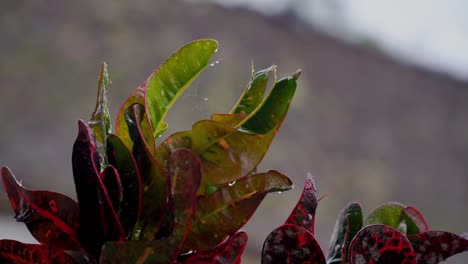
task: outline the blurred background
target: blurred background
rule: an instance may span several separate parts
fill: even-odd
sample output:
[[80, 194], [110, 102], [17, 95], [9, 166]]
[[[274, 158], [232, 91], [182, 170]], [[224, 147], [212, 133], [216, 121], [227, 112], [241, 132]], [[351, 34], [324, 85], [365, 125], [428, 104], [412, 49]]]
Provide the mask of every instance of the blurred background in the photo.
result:
[[[241, 93], [250, 76], [252, 61], [258, 70], [277, 64], [279, 78], [292, 73], [300, 67], [303, 71], [288, 117], [259, 169], [279, 169], [293, 179], [295, 187], [292, 191], [269, 195], [245, 228], [250, 233], [243, 263], [258, 263], [263, 242], [270, 231], [283, 223], [298, 199], [308, 172], [315, 176], [319, 195], [326, 194], [317, 211], [316, 236], [325, 250], [338, 213], [349, 201], [360, 201], [367, 213], [386, 201], [396, 201], [415, 206], [420, 209], [433, 229], [449, 230], [458, 233], [468, 230], [468, 161], [468, 20], [463, 10], [468, 10], [468, 4], [463, 1], [364, 1], [316, 0], [255, 0], [181, 1], [169, 0], [35, 1], [0, 1], [0, 165], [7, 165], [26, 188], [51, 189], [75, 197], [71, 168], [71, 149], [77, 134], [77, 119], [88, 119], [94, 107], [99, 68], [102, 61], [108, 62], [112, 83], [109, 94], [113, 118], [122, 102], [152, 71], [179, 47], [196, 38], [215, 38], [221, 45], [214, 59], [221, 62], [214, 67], [208, 67], [179, 100], [168, 117], [169, 133], [190, 128], [193, 121], [209, 117], [210, 112], [227, 112]], [[7, 197], [2, 186], [0, 196], [0, 238], [12, 238], [27, 242], [34, 241], [22, 223], [15, 223]], [[468, 253], [450, 259], [445, 263], [468, 263]]]

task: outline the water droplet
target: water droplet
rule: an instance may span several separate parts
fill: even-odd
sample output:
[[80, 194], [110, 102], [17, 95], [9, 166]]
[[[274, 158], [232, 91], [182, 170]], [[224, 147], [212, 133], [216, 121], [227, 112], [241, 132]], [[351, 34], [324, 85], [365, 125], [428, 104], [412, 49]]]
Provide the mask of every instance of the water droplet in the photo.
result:
[[278, 194], [282, 194], [283, 192], [284, 191], [279, 191]]
[[228, 183], [228, 186], [232, 186], [230, 187], [235, 186], [233, 185], [237, 182], [235, 181]]

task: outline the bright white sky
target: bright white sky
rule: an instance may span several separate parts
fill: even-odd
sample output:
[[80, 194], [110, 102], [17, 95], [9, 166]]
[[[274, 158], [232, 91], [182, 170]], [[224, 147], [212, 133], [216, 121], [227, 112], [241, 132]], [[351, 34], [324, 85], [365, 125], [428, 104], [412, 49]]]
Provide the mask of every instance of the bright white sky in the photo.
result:
[[269, 14], [275, 14], [290, 9], [301, 17], [315, 25], [336, 32], [351, 40], [358, 40], [362, 37], [372, 40], [384, 50], [398, 58], [439, 71], [446, 72], [461, 79], [468, 80], [468, 1], [463, 0], [328, 0], [214, 0], [225, 6], [245, 6]]

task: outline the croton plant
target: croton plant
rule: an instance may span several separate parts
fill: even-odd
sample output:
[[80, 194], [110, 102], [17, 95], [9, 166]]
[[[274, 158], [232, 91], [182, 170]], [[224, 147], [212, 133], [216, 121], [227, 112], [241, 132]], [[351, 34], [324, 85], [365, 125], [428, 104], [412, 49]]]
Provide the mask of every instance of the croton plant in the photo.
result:
[[[252, 76], [240, 98], [228, 114], [214, 113], [209, 120], [196, 121], [191, 130], [175, 133], [160, 141], [168, 126], [165, 117], [177, 98], [210, 62], [218, 47], [215, 40], [198, 40], [185, 45], [171, 56], [131, 93], [119, 110], [114, 132], [112, 132], [106, 95], [109, 84], [107, 67], [104, 63], [99, 74], [97, 103], [89, 121], [78, 121], [78, 135], [73, 147], [72, 158], [73, 175], [77, 201], [58, 192], [26, 189], [16, 179], [7, 167], [2, 167], [1, 176], [17, 221], [24, 222], [29, 231], [40, 244], [28, 244], [6, 239], [0, 240], [0, 263], [240, 263], [242, 254], [247, 242], [247, 234], [239, 229], [245, 224], [268, 193], [292, 189], [291, 179], [276, 170], [257, 172], [257, 168], [287, 114], [300, 71], [277, 81], [275, 65], [257, 72], [252, 71]], [[352, 203], [343, 210], [337, 222], [326, 259], [313, 235], [315, 212], [318, 202], [312, 177], [308, 177], [301, 198], [284, 225], [274, 230], [266, 239], [262, 254], [262, 263], [436, 263], [454, 254], [468, 250], [468, 241], [465, 237], [442, 231], [430, 231], [423, 217], [415, 208], [395, 203], [384, 204], [364, 220], [360, 204]]]

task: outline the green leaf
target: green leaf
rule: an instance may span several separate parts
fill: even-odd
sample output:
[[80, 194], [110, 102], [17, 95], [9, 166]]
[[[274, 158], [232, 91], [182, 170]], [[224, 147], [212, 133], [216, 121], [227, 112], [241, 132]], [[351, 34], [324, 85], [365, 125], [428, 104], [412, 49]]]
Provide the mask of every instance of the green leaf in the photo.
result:
[[[189, 43], [177, 51], [151, 74], [143, 84], [136, 88], [121, 107], [117, 119], [117, 134], [123, 141], [130, 150], [132, 148], [132, 144], [125, 119], [125, 112], [128, 107], [136, 103], [144, 106], [148, 116], [145, 120], [153, 131], [153, 140], [163, 132], [167, 126], [164, 119], [170, 109], [180, 95], [188, 86], [201, 72], [204, 68], [208, 66], [210, 59], [217, 49], [218, 45], [215, 40], [205, 39], [207, 40], [199, 40]], [[151, 149], [154, 144], [148, 141], [151, 139], [144, 137]]]
[[109, 112], [108, 108], [107, 97], [107, 90], [110, 83], [108, 75], [107, 65], [105, 62], [102, 64], [101, 71], [99, 76], [98, 85], [98, 91], [96, 105], [94, 110], [88, 123], [89, 127], [92, 129], [97, 141], [104, 143], [106, 137], [111, 131], [111, 125]]
[[143, 193], [142, 194], [142, 213], [134, 233], [134, 239], [138, 239], [153, 240], [159, 229], [163, 219], [164, 212], [167, 206], [166, 202], [169, 191], [169, 181], [166, 174], [162, 170], [161, 165], [157, 162], [152, 154], [150, 149], [146, 142], [142, 133], [141, 121], [145, 115], [143, 105], [136, 104], [128, 108], [125, 114], [131, 138], [133, 142], [133, 155], [137, 164], [138, 170], [141, 175]]
[[0, 241], [0, 262], [3, 263], [35, 264], [47, 264], [52, 263], [71, 264], [76, 263], [74, 259], [64, 251], [54, 247], [50, 246], [41, 245], [35, 244], [25, 244], [17, 241], [4, 239]]
[[249, 83], [245, 89], [243, 93], [236, 104], [233, 108], [230, 113], [233, 114], [249, 114], [253, 112], [263, 100], [264, 96], [271, 73], [273, 73], [275, 77], [275, 83], [276, 81], [276, 66], [272, 66], [268, 68], [258, 72], [254, 73]]
[[141, 214], [142, 206], [142, 195], [143, 191], [141, 175], [137, 167], [136, 161], [131, 153], [120, 139], [116, 135], [110, 134], [107, 138], [107, 155], [109, 163], [115, 167], [118, 171], [120, 176], [122, 187], [122, 200], [119, 213], [118, 212], [121, 223], [128, 240], [131, 238], [133, 229]]
[[208, 195], [200, 196], [197, 201], [197, 207], [191, 232], [187, 241], [186, 249], [206, 250], [215, 246], [225, 239], [228, 235], [234, 233], [246, 223], [268, 192], [275, 192], [288, 190], [292, 188], [292, 182], [288, 177], [276, 171], [271, 170], [265, 173], [261, 173], [240, 179], [234, 183], [229, 184], [221, 187], [213, 193]]
[[328, 249], [327, 263], [332, 264], [342, 264], [348, 263], [348, 257], [349, 247], [352, 240], [363, 226], [363, 215], [361, 206], [357, 203], [351, 203], [343, 209], [335, 225], [334, 229]]
[[427, 224], [422, 215], [422, 214], [413, 207], [406, 206], [402, 204], [394, 202], [390, 202], [381, 206], [373, 211], [364, 221], [364, 225], [378, 224], [382, 224], [390, 226], [397, 229], [405, 234], [409, 235], [413, 235], [428, 230]]

